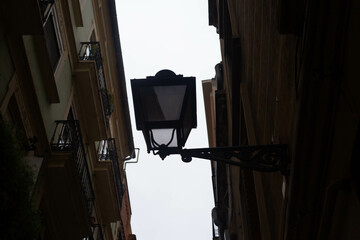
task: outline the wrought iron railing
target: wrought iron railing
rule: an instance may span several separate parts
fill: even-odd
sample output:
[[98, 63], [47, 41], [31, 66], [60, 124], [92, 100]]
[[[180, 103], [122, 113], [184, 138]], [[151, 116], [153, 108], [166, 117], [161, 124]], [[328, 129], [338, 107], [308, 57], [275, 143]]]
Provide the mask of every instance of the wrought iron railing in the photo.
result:
[[88, 236], [84, 238], [81, 239], [83, 240], [104, 240], [104, 236], [101, 225], [99, 224], [92, 224], [91, 227], [91, 235]]
[[219, 230], [218, 226], [216, 226], [214, 222], [212, 222], [212, 226], [213, 240], [220, 240], [220, 228]]
[[86, 239], [93, 240], [104, 240], [104, 234], [103, 236], [102, 228], [100, 224], [93, 224], [92, 229], [92, 235]]
[[45, 22], [50, 12], [50, 10], [54, 3], [54, 0], [39, 0], [39, 5], [41, 13], [42, 21]]
[[96, 240], [103, 240], [104, 238], [104, 237], [101, 226], [99, 224], [98, 226], [98, 230]]
[[121, 174], [119, 165], [117, 152], [116, 147], [116, 143], [114, 138], [109, 138], [109, 139], [99, 142], [98, 149], [97, 148], [98, 154], [98, 160], [100, 161], [111, 160], [113, 164], [113, 168], [115, 179], [116, 190], [119, 202], [119, 206], [121, 210], [122, 200], [124, 193], [124, 188], [121, 179]]
[[80, 60], [89, 61], [95, 61], [97, 73], [98, 85], [104, 111], [107, 126], [108, 126], [110, 117], [114, 109], [110, 101], [110, 98], [107, 90], [104, 69], [102, 60], [102, 56], [99, 42], [81, 42], [80, 45], [79, 56]]
[[56, 152], [61, 151], [65, 151], [72, 152], [73, 158], [74, 159], [78, 175], [80, 180], [82, 193], [87, 212], [89, 219], [90, 219], [92, 215], [92, 211], [94, 203], [94, 193], [90, 176], [90, 173], [87, 162], [79, 125], [78, 121], [74, 120], [65, 120], [61, 121], [55, 121], [56, 124], [54, 132], [51, 139], [51, 150]]

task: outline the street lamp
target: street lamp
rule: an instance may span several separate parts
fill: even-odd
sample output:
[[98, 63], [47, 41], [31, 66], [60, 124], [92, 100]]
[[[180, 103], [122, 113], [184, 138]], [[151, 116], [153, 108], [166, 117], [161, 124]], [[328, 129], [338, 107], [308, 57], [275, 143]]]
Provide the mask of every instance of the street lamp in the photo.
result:
[[151, 150], [154, 155], [158, 155], [163, 159], [169, 155], [175, 154], [179, 154], [184, 162], [190, 162], [193, 157], [216, 161], [239, 166], [245, 169], [249, 169], [257, 171], [268, 172], [280, 171], [284, 175], [288, 175], [287, 164], [288, 166], [287, 145], [277, 144], [249, 146], [224, 147], [208, 148], [186, 149], [183, 148], [192, 128], [196, 128], [197, 124], [196, 105], [196, 96], [195, 77], [184, 77], [169, 70], [161, 70], [155, 76], [151, 76], [144, 79], [132, 79], [131, 82], [137, 130], [142, 130], [146, 142], [148, 154]]

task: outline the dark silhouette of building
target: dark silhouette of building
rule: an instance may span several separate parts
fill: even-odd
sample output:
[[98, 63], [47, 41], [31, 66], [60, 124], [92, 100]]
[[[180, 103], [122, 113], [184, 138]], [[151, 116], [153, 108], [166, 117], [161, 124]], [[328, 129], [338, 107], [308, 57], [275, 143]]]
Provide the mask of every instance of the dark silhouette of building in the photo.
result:
[[360, 2], [335, 0], [295, 1], [278, 0], [260, 1], [209, 0], [209, 23], [216, 28], [220, 38], [222, 61], [216, 68], [216, 78], [203, 82], [210, 146], [234, 146], [278, 143], [287, 144], [291, 161], [289, 177], [278, 173], [261, 173], [230, 166], [212, 163], [214, 194], [217, 209], [227, 213], [225, 223], [213, 234], [215, 239], [360, 239], [360, 206], [359, 149], [360, 84], [358, 71], [360, 51]]
[[26, 151], [26, 158], [34, 170], [36, 183], [32, 194], [36, 207], [41, 214], [42, 223], [39, 239], [135, 239], [130, 227], [131, 210], [127, 186], [126, 174], [123, 168], [124, 161], [134, 157], [134, 145], [132, 136], [118, 28], [114, 0], [93, 1], [89, 0], [24, 0], [19, 1], [1, 1], [0, 6], [0, 89], [1, 117], [16, 127], [16, 131], [21, 133], [20, 141]]

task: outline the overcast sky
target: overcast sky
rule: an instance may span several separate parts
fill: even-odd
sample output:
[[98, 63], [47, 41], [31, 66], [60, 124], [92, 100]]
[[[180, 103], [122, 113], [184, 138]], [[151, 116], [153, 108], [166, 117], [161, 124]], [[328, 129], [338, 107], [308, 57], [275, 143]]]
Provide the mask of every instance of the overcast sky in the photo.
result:
[[117, 0], [117, 10], [120, 36], [122, 48], [134, 137], [135, 146], [141, 149], [139, 163], [126, 165], [132, 211], [132, 229], [138, 240], [182, 240], [186, 239], [207, 240], [212, 239], [211, 213], [214, 203], [212, 191], [210, 163], [205, 160], [195, 159], [190, 163], [183, 163], [179, 156], [168, 157], [163, 161], [157, 156], [147, 154], [144, 140], [141, 132], [136, 131], [134, 121], [132, 98], [130, 84], [130, 79], [152, 76], [162, 69], [169, 69], [178, 74], [196, 77], [197, 90], [198, 128], [192, 131], [186, 144], [185, 148], [208, 147], [201, 83], [202, 80], [209, 79], [215, 76], [214, 66], [221, 60], [218, 36], [214, 27], [208, 26], [208, 15], [207, 0], [183, 0], [179, 1], [157, 0]]

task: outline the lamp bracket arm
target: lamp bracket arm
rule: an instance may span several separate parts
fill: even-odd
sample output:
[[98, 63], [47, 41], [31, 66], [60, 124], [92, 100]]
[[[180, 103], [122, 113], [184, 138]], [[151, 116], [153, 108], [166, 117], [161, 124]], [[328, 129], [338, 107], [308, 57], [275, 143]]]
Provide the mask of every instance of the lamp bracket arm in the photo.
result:
[[167, 156], [173, 154], [180, 154], [184, 162], [190, 162], [193, 157], [198, 158], [215, 161], [221, 163], [238, 166], [244, 169], [248, 169], [256, 171], [267, 172], [272, 172], [279, 171], [284, 175], [289, 175], [288, 165], [289, 163], [288, 150], [288, 146], [284, 144], [270, 144], [268, 145], [243, 146], [231, 147], [202, 148], [194, 149], [161, 149], [158, 153], [163, 159]]

